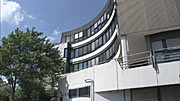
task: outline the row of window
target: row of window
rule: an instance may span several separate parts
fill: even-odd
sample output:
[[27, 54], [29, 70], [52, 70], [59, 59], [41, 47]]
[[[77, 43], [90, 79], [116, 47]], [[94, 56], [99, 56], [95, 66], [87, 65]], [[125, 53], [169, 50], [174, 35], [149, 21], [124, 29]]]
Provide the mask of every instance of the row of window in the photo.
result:
[[90, 97], [90, 86], [87, 86], [89, 87], [85, 87], [76, 89], [70, 89], [69, 92], [69, 98], [83, 97]]
[[65, 38], [65, 42], [70, 42], [75, 43], [73, 42], [78, 42], [87, 38], [91, 36], [95, 33], [96, 33], [106, 24], [107, 20], [108, 19], [109, 19], [111, 14], [113, 10], [112, 6], [111, 5], [108, 12], [108, 10], [103, 14], [99, 20], [97, 20], [97, 22], [87, 29], [84, 30], [74, 34], [70, 36], [66, 36]]
[[76, 49], [72, 49], [71, 52], [71, 57], [69, 58], [74, 58], [82, 56], [94, 51], [99, 48], [107, 42], [111, 37], [115, 30], [115, 29], [116, 24], [114, 20], [111, 25], [112, 26], [108, 26], [110, 27], [103, 33], [105, 34], [103, 34], [94, 41], [91, 43], [87, 44], [87, 45]]
[[94, 58], [87, 61], [82, 62], [77, 64], [70, 65], [70, 72], [74, 72], [84, 69], [88, 68], [92, 66], [101, 64], [102, 63], [107, 62], [114, 57], [114, 56], [117, 52], [119, 47], [119, 43], [118, 40], [115, 39], [114, 43], [110, 46], [112, 47], [110, 47], [104, 52], [98, 56]]

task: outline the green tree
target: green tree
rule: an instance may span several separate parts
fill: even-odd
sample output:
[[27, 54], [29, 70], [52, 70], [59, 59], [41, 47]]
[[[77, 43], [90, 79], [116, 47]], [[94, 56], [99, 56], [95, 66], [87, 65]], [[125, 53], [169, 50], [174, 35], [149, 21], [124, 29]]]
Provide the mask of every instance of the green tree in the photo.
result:
[[12, 101], [15, 101], [15, 93], [17, 89], [17, 88], [21, 88], [23, 92], [26, 96], [32, 96], [29, 94], [32, 94], [33, 90], [37, 89], [39, 87], [36, 85], [41, 85], [46, 84], [47, 80], [46, 78], [50, 79], [49, 80], [48, 82], [50, 82], [54, 85], [50, 85], [53, 87], [55, 85], [54, 80], [55, 82], [54, 77], [56, 80], [58, 76], [62, 73], [64, 65], [65, 64], [58, 50], [58, 48], [55, 48], [55, 44], [49, 43], [49, 40], [46, 40], [46, 37], [44, 37], [40, 38], [43, 33], [35, 31], [33, 27], [32, 30], [27, 29], [25, 33], [17, 28], [15, 31], [10, 34], [7, 38], [5, 37], [2, 38], [2, 44], [0, 47], [0, 75], [2, 75], [6, 77], [10, 85], [12, 94], [11, 95]]

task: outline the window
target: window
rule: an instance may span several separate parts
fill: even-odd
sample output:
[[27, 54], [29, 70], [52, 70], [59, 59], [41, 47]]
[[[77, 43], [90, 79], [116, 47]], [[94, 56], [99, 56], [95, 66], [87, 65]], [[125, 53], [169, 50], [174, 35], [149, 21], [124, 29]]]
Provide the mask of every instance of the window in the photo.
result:
[[100, 64], [99, 63], [99, 57], [96, 57], [95, 62], [96, 60], [96, 65]]
[[74, 50], [71, 50], [71, 58], [74, 58]]
[[112, 28], [110, 26], [109, 33], [110, 38], [112, 35]]
[[67, 48], [65, 48], [64, 51], [64, 58], [68, 58], [67, 57], [68, 52], [67, 54]]
[[101, 23], [103, 23], [104, 19], [103, 20], [103, 15], [101, 18]]
[[108, 12], [107, 17], [108, 20], [110, 16]]
[[87, 60], [85, 63], [84, 61], [84, 68], [87, 68], [88, 66]]
[[92, 42], [92, 48], [91, 48], [93, 52], [95, 49], [95, 42]]
[[109, 40], [110, 37], [109, 32], [108, 30], [106, 33], [107, 40]]
[[81, 88], [74, 89], [70, 89], [69, 92], [69, 98], [83, 97], [90, 97], [90, 86]]
[[113, 48], [112, 45], [109, 50], [110, 50], [110, 58], [113, 54], [113, 50], [112, 52]]
[[71, 42], [74, 42], [74, 35], [71, 35]]
[[79, 70], [82, 70], [83, 68], [83, 64], [81, 63], [79, 63]]
[[98, 48], [99, 44], [99, 40], [98, 39], [94, 42], [96, 43], [96, 48]]
[[70, 66], [70, 72], [74, 72], [74, 68], [72, 64]]
[[106, 52], [106, 59], [109, 59], [109, 48]]
[[75, 49], [75, 57], [78, 57], [79, 56], [78, 51], [78, 49]]
[[102, 41], [102, 35], [99, 39], [99, 46], [103, 45], [102, 44], [103, 39]]
[[94, 34], [94, 26], [91, 27], [92, 34]]
[[73, 89], [69, 90], [69, 98], [74, 98], [78, 97], [78, 89]]
[[94, 26], [94, 28], [97, 28], [97, 23], [95, 23]]
[[88, 53], [91, 52], [91, 42], [88, 46], [88, 50], [87, 51]]
[[88, 67], [91, 67], [92, 65], [92, 61], [90, 59], [88, 62]]
[[107, 15], [105, 11], [104, 16], [104, 20], [105, 22], [106, 18]]
[[88, 47], [86, 46], [84, 46], [83, 49], [83, 54], [85, 54], [89, 51], [87, 51]]
[[79, 32], [79, 38], [83, 37], [83, 32]]
[[79, 88], [79, 97], [90, 97], [90, 86], [82, 88]]
[[90, 27], [87, 31], [87, 35], [88, 37], [92, 34], [91, 33]]
[[67, 36], [66, 38], [66, 42], [70, 42], [70, 36]]
[[92, 59], [92, 66], [96, 65], [95, 64], [95, 59]]
[[77, 63], [75, 66], [74, 64], [74, 72], [78, 71], [79, 70], [78, 65]]
[[167, 48], [170, 47], [175, 47], [180, 46], [180, 38], [173, 38], [169, 39], [166, 39], [166, 42]]
[[75, 35], [75, 39], [78, 39], [79, 37], [77, 32]]
[[104, 34], [103, 37], [103, 44], [107, 43], [106, 42], [106, 34]]
[[99, 60], [101, 64], [103, 61], [103, 54], [101, 54], [99, 59], [101, 60]]
[[79, 48], [79, 56], [82, 56], [83, 54], [83, 48]]
[[101, 23], [101, 20], [99, 18], [98, 25], [102, 24]]

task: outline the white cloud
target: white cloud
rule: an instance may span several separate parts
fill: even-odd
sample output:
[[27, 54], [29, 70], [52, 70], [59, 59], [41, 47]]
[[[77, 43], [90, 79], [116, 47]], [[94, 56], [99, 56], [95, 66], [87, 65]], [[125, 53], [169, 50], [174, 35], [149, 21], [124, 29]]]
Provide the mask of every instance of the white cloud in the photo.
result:
[[29, 18], [33, 20], [35, 20], [37, 18], [31, 15], [28, 15], [28, 19]]
[[56, 28], [53, 32], [53, 34], [58, 35], [62, 32], [58, 30], [60, 29], [58, 28]]
[[25, 14], [21, 11], [21, 7], [19, 3], [13, 1], [1, 0], [0, 0], [1, 2], [1, 11], [2, 11], [0, 15], [0, 20], [1, 18], [0, 22], [6, 22], [10, 24], [20, 25], [18, 24], [24, 20], [24, 16]]
[[46, 40], [54, 41], [56, 39], [53, 37], [47, 37]]

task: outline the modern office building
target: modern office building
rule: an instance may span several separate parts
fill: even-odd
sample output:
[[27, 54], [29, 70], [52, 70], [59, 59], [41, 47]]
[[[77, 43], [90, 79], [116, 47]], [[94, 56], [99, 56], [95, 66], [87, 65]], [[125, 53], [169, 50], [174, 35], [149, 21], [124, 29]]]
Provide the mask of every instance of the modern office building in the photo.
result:
[[68, 64], [65, 69], [65, 73], [60, 78], [58, 96], [59, 101], [180, 101], [180, 0], [107, 0], [107, 3], [98, 16], [88, 23], [76, 29], [62, 33], [62, 41], [58, 46]]

